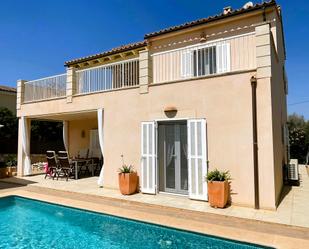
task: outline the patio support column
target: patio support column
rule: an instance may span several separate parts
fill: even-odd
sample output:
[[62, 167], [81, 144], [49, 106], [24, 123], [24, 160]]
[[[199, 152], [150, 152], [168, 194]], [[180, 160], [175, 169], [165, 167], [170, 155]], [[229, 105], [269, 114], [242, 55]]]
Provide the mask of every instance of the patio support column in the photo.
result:
[[69, 134], [68, 136], [69, 128], [69, 121], [63, 121], [63, 141], [65, 149], [69, 154]]
[[72, 103], [72, 96], [75, 94], [76, 90], [76, 75], [75, 68], [71, 67], [68, 67], [67, 70], [67, 76], [66, 93], [67, 103]]
[[22, 176], [29, 175], [32, 173], [31, 165], [30, 152], [30, 146], [31, 126], [31, 120], [28, 118], [24, 117], [20, 117], [18, 121], [18, 161], [17, 170], [18, 176]]
[[100, 108], [100, 109], [97, 110], [98, 128], [99, 143], [101, 151], [103, 161], [101, 171], [100, 169], [100, 173], [99, 178], [97, 184], [98, 182], [99, 187], [103, 187], [104, 175], [104, 139], [103, 133], [104, 129], [103, 127], [104, 121], [104, 110]]
[[141, 94], [148, 93], [148, 87], [149, 85], [152, 81], [152, 59], [150, 55], [149, 50], [144, 50], [139, 52], [139, 76], [140, 92]]

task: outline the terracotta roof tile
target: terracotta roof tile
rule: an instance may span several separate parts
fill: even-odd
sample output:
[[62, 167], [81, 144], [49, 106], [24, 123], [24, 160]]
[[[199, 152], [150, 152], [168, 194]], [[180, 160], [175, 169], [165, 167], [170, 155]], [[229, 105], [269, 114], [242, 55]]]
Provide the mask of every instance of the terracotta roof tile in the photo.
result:
[[229, 17], [257, 10], [276, 5], [276, 0], [271, 0], [271, 1], [259, 3], [247, 8], [242, 7], [242, 8], [230, 11], [227, 15], [222, 13], [217, 15], [204, 18], [189, 22], [179, 25], [171, 27], [147, 34], [144, 36], [145, 40], [138, 42], [120, 46], [104, 52], [84, 57], [68, 61], [65, 62], [65, 66], [68, 66], [94, 59], [118, 53], [127, 51], [132, 49], [139, 48], [143, 47], [147, 45], [147, 39], [164, 34], [200, 25], [208, 23]]
[[114, 54], [127, 51], [129, 50], [138, 48], [143, 47], [147, 45], [147, 43], [144, 39], [144, 41], [142, 41], [125, 45], [120, 46], [112, 49], [111, 50], [96, 54], [80, 58], [72, 60], [65, 62], [66, 67], [67, 66], [78, 63], [87, 61], [93, 59], [99, 58], [105, 56]]
[[233, 10], [227, 14], [223, 14], [223, 13], [205, 18], [200, 19], [182, 24], [157, 31], [147, 34], [143, 37], [146, 39], [164, 34], [196, 26], [208, 23], [229, 17], [245, 13], [256, 10], [261, 9], [265, 7], [268, 7], [276, 5], [276, 1], [275, 0], [271, 0], [271, 1], [253, 5], [252, 7], [244, 8], [243, 7], [239, 9]]

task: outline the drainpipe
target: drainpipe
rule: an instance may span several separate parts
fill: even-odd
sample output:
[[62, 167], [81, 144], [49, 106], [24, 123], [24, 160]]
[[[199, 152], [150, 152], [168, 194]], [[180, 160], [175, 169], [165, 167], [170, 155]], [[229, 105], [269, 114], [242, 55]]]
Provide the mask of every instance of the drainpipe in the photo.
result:
[[250, 80], [251, 84], [252, 92], [252, 112], [253, 132], [253, 153], [254, 173], [254, 187], [255, 203], [254, 205], [255, 209], [259, 209], [259, 181], [258, 162], [258, 149], [257, 130], [257, 102], [256, 95], [257, 81], [256, 79], [253, 75]]

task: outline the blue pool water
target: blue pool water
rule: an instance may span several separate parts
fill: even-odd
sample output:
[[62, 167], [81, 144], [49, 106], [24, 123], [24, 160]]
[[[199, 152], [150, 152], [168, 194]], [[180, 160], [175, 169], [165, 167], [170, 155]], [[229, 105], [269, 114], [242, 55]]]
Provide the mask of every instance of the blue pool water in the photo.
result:
[[98, 248], [119, 249], [130, 248], [134, 249], [139, 248], [147, 248], [151, 249], [158, 248], [182, 248], [187, 249], [192, 248], [219, 249], [223, 248], [234, 249], [250, 249], [267, 248], [261, 246], [243, 243], [200, 234], [183, 231], [150, 224], [82, 210], [47, 203], [14, 196], [0, 198], [0, 248], [28, 248], [34, 248], [39, 249], [44, 248], [68, 248], [72, 249], [77, 248]]

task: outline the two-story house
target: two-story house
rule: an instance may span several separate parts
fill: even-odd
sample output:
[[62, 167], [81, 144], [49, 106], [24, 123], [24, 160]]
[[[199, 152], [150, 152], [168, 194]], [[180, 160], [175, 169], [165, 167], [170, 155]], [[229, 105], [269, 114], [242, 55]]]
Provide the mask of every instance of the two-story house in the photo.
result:
[[118, 188], [118, 169], [122, 163], [121, 154], [126, 164], [133, 164], [139, 176], [141, 193], [158, 194], [162, 192], [185, 195], [192, 199], [207, 200], [207, 185], [204, 178], [208, 171], [215, 168], [230, 171], [232, 178], [231, 185], [232, 203], [241, 205], [271, 209], [275, 209], [278, 204], [283, 184], [283, 165], [287, 163], [285, 129], [287, 114], [286, 102], [287, 84], [284, 67], [285, 63], [285, 51], [281, 11], [275, 1], [253, 5], [249, 3], [239, 9], [224, 8], [223, 12], [217, 15], [146, 34], [143, 41], [123, 46], [101, 53], [65, 62], [66, 73], [42, 79], [28, 81], [18, 80], [17, 113], [19, 120], [18, 169], [19, 175], [31, 174], [29, 158], [30, 121], [34, 119], [64, 121], [64, 143], [70, 155], [74, 156], [83, 148], [93, 146], [93, 134], [97, 134], [97, 138], [104, 161], [99, 181], [105, 188]]

